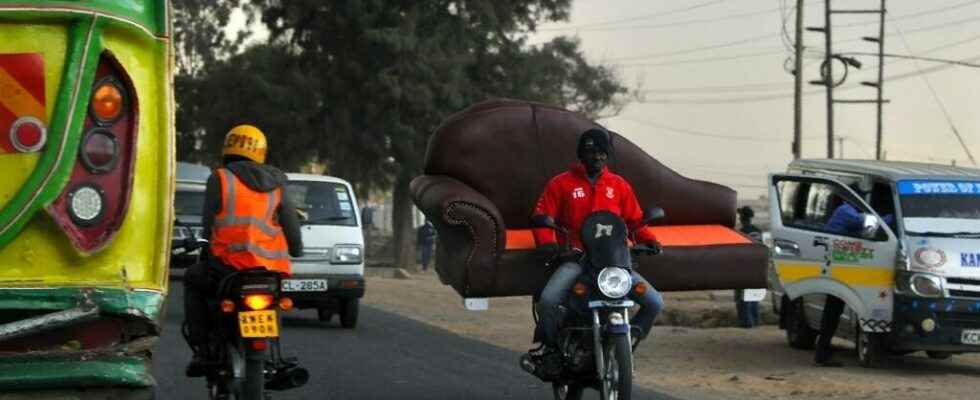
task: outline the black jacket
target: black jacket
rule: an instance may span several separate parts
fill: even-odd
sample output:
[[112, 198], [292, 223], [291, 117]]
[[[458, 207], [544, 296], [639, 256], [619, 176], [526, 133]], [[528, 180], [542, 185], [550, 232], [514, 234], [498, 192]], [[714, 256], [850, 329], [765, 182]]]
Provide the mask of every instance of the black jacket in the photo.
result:
[[[277, 212], [278, 221], [282, 228], [287, 241], [290, 255], [294, 257], [299, 257], [303, 255], [303, 244], [297, 212], [286, 194], [286, 185], [287, 179], [284, 173], [274, 167], [249, 161], [235, 161], [225, 165], [242, 183], [252, 189], [263, 193], [272, 191], [277, 188], [282, 187], [282, 201]], [[206, 186], [204, 207], [202, 215], [202, 224], [205, 228], [203, 232], [204, 239], [210, 240], [215, 216], [222, 210], [220, 178], [213, 172], [207, 182]]]

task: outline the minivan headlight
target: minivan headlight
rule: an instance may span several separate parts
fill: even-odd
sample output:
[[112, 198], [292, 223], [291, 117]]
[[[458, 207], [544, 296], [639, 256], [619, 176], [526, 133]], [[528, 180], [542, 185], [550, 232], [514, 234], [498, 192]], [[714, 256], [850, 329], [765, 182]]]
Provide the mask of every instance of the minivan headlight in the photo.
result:
[[632, 281], [629, 272], [622, 268], [616, 267], [607, 267], [600, 272], [598, 278], [598, 286], [601, 292], [606, 296], [610, 298], [620, 298], [626, 295], [632, 286]]
[[339, 245], [334, 247], [331, 259], [331, 264], [360, 264], [363, 260], [363, 252], [361, 246], [357, 245]]
[[940, 277], [929, 274], [913, 274], [910, 279], [910, 286], [912, 291], [919, 296], [928, 297], [940, 297], [943, 295], [942, 280]]

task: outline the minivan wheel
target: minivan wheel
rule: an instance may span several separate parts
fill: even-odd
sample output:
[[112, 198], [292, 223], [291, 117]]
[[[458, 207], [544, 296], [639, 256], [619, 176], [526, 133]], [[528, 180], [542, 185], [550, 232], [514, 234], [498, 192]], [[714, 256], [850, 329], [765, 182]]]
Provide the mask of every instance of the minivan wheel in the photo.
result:
[[342, 327], [350, 329], [355, 328], [357, 323], [359, 311], [359, 299], [348, 299], [343, 301], [340, 314], [340, 319]]
[[797, 300], [790, 302], [785, 302], [781, 308], [781, 312], [785, 322], [787, 340], [790, 347], [804, 350], [813, 349], [819, 332], [809, 326], [804, 313], [802, 298]]
[[329, 323], [333, 317], [334, 313], [330, 310], [327, 308], [318, 308], [317, 313], [319, 321], [325, 323]]

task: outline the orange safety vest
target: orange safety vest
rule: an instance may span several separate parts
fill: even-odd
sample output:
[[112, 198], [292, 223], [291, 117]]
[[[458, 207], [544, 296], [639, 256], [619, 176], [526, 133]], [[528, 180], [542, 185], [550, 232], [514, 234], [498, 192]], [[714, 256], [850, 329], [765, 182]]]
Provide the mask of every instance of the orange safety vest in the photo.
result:
[[264, 267], [268, 270], [290, 275], [290, 261], [287, 242], [283, 230], [276, 217], [276, 212], [282, 200], [282, 187], [269, 192], [258, 192], [245, 185], [229, 169], [221, 168], [215, 171], [219, 177], [221, 187], [222, 205], [220, 212], [216, 215], [213, 227], [211, 248], [212, 254], [224, 263], [238, 270], [244, 270]]

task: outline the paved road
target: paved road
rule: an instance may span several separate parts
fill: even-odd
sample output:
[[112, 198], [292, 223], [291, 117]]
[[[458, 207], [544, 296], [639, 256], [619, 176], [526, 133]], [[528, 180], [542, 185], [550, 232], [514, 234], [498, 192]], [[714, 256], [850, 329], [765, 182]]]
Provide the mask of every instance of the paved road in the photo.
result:
[[[316, 320], [315, 311], [293, 312], [284, 322], [283, 342], [286, 355], [296, 355], [311, 372], [311, 381], [302, 388], [273, 393], [275, 399], [495, 399], [552, 399], [551, 388], [522, 371], [517, 365], [518, 353], [472, 340], [387, 312], [362, 305], [359, 325], [356, 330], [341, 329], [337, 323], [323, 325]], [[183, 376], [183, 367], [191, 355], [179, 332], [179, 325], [183, 318], [180, 282], [173, 282], [167, 308], [165, 330], [154, 360], [155, 374], [159, 384], [158, 399], [207, 399], [203, 379], [188, 379]], [[664, 399], [668, 397], [646, 391], [635, 393], [635, 399]], [[597, 392], [587, 392], [587, 398], [598, 398]]]

